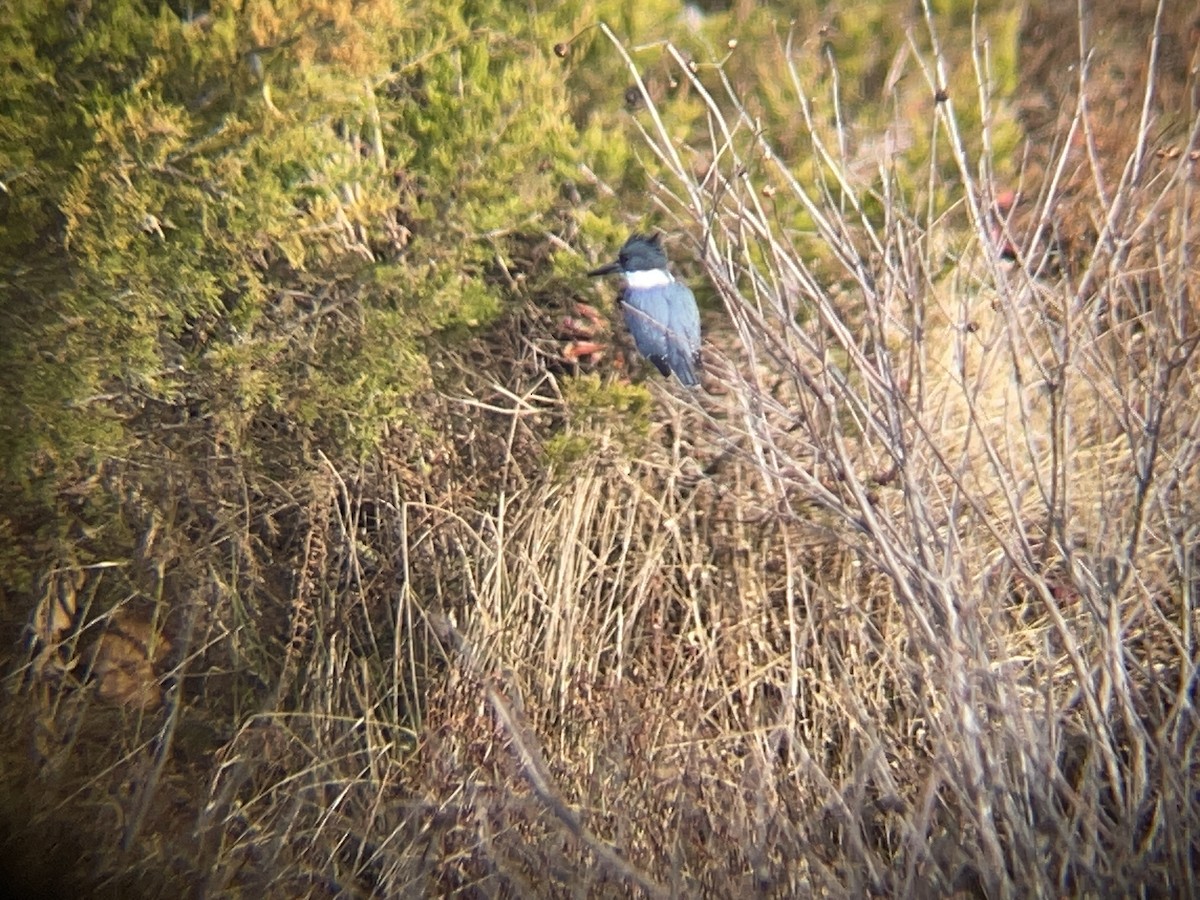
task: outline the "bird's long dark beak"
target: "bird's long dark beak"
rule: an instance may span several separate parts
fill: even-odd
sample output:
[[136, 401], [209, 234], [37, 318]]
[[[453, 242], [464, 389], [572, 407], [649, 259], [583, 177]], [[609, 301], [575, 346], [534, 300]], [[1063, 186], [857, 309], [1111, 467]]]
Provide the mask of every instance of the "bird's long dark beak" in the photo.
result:
[[615, 273], [620, 270], [620, 264], [617, 260], [588, 272], [587, 275], [591, 277], [603, 276]]

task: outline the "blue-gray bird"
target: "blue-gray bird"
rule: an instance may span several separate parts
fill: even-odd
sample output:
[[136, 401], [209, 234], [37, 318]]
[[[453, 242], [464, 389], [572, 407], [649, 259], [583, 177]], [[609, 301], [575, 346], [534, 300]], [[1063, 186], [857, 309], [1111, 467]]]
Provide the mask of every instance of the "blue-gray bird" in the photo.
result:
[[625, 321], [639, 352], [654, 364], [664, 376], [673, 372], [682, 384], [688, 387], [697, 387], [701, 340], [699, 311], [692, 291], [669, 274], [667, 256], [661, 246], [661, 235], [646, 236], [633, 234], [622, 247], [616, 261], [588, 272], [589, 277], [621, 273], [626, 281], [621, 304]]

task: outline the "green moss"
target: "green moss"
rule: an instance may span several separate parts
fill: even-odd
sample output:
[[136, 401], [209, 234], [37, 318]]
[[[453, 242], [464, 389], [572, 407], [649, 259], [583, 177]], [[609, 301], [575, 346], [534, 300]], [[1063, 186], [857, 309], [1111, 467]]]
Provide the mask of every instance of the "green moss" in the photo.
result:
[[568, 417], [567, 427], [546, 442], [547, 459], [551, 470], [561, 476], [568, 476], [575, 465], [604, 452], [616, 450], [620, 456], [637, 457], [642, 453], [649, 437], [653, 400], [648, 390], [640, 385], [601, 380], [598, 375], [585, 375], [564, 383], [564, 395]]

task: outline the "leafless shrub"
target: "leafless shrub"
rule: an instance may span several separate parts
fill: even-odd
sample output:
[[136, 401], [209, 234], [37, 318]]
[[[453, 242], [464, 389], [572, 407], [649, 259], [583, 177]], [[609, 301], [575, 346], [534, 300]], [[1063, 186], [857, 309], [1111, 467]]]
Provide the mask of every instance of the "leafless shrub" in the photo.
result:
[[[981, 894], [991, 896], [1193, 890], [1195, 741], [1194, 558], [1197, 430], [1194, 117], [1181, 155], [1152, 153], [1154, 57], [1136, 136], [1123, 159], [1088, 154], [1089, 132], [1110, 127], [1089, 109], [1085, 64], [1076, 113], [1021, 234], [1003, 216], [1002, 189], [964, 147], [930, 17], [923, 63], [940, 145], [951, 149], [952, 181], [931, 162], [928, 183], [958, 191], [949, 210], [914, 195], [886, 165], [866, 178], [810, 118], [819, 176], [803, 184], [780, 162], [729, 82], [718, 97], [672, 45], [662, 48], [709, 107], [711, 165], [697, 174], [671, 138], [646, 90], [644, 140], [666, 170], [655, 199], [692, 234], [736, 336], [717, 364], [725, 392], [680, 413], [665, 459], [645, 459], [628, 477], [611, 470], [577, 472], [567, 496], [543, 493], [505, 503], [468, 567], [486, 575], [467, 629], [505, 691], [518, 695], [551, 769], [590, 826], [673, 893]], [[544, 848], [564, 831], [545, 811], [506, 842], [490, 836], [535, 775], [521, 756], [493, 755], [494, 735], [467, 725], [468, 736], [439, 745], [436, 755], [474, 752], [456, 770], [503, 794], [484, 803], [488, 819], [459, 818], [465, 857], [517, 894], [535, 880], [547, 857], [564, 893], [597, 863], [583, 844], [518, 863], [516, 846]], [[438, 702], [438, 720], [459, 729], [482, 712], [502, 739], [524, 742], [476, 688]], [[835, 264], [808, 259], [773, 202], [781, 195], [805, 212]], [[1064, 258], [1058, 221], [1087, 214], [1097, 226]], [[986, 59], [976, 58], [981, 103], [988, 105]], [[797, 76], [796, 103], [809, 102]]]

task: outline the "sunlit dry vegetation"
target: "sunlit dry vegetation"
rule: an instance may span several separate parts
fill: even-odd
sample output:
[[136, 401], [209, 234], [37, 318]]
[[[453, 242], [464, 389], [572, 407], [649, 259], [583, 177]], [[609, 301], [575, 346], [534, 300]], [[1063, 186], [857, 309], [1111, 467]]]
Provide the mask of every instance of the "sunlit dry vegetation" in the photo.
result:
[[[388, 273], [417, 265], [396, 243], [479, 227], [496, 262], [459, 247], [449, 259], [486, 269], [491, 294], [423, 337], [421, 373], [404, 381], [404, 410], [320, 428], [289, 402], [286, 379], [267, 369], [260, 411], [156, 419], [146, 384], [125, 427], [164, 430], [57, 483], [58, 534], [19, 544], [20, 518], [3, 519], [32, 575], [6, 590], [6, 614], [26, 622], [7, 684], [8, 733], [22, 736], [4, 790], [24, 826], [8, 844], [32, 870], [41, 846], [58, 845], [78, 860], [67, 883], [108, 894], [313, 896], [1185, 896], [1197, 894], [1197, 634], [1200, 228], [1196, 23], [1166, 0], [1127, 22], [1032, 10], [1023, 25], [1027, 71], [1055, 73], [1011, 98], [1015, 18], [992, 19], [1004, 42], [956, 4], [922, 5], [852, 88], [875, 87], [881, 102], [860, 114], [844, 105], [833, 31], [782, 22], [753, 58], [736, 39], [701, 61], [687, 41], [634, 44], [614, 25], [564, 21], [563, 66], [600, 59], [623, 85], [621, 147], [581, 157], [579, 185], [595, 209], [554, 208], [542, 224], [440, 223], [414, 198], [409, 219], [387, 210], [390, 239], [343, 222], [352, 253], [386, 261]], [[618, 237], [651, 214], [707, 303], [704, 391], [600, 363], [594, 372], [563, 357], [554, 329], [585, 260], [612, 252], [586, 236]], [[270, 311], [318, 351], [329, 323], [361, 336], [375, 313], [343, 287], [327, 300], [301, 293]], [[340, 343], [325, 388], [367, 392]], [[466, 335], [468, 323], [507, 288], [526, 302]], [[415, 290], [453, 291], [450, 274], [409, 274]], [[1057, 69], [1033, 43], [1042, 28], [1059, 33]], [[596, 72], [572, 72], [567, 84], [596, 86]], [[406, 74], [402, 90], [438, 92]], [[267, 329], [277, 353], [293, 338]]]

